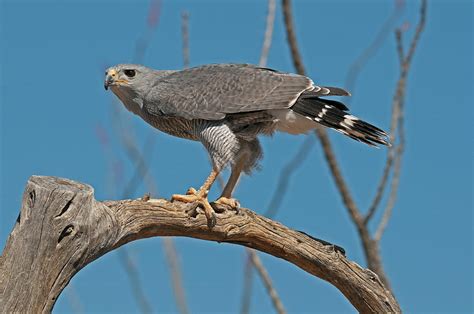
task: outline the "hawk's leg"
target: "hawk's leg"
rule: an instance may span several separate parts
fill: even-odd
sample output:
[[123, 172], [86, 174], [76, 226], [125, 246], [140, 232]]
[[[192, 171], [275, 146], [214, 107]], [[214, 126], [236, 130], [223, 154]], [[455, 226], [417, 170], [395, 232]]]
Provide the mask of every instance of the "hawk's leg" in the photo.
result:
[[216, 218], [214, 210], [211, 206], [207, 198], [210, 188], [216, 179], [219, 173], [217, 170], [213, 169], [209, 176], [199, 190], [197, 192], [194, 188], [190, 188], [185, 195], [176, 194], [172, 195], [172, 201], [179, 201], [187, 203], [196, 203], [202, 207], [206, 216], [208, 224], [210, 228], [214, 227], [216, 223]]
[[246, 154], [242, 154], [235, 165], [232, 168], [230, 176], [227, 183], [224, 188], [222, 193], [219, 199], [214, 202], [217, 204], [222, 205], [238, 210], [240, 207], [240, 203], [236, 199], [232, 198], [232, 194], [238, 181], [239, 181], [240, 175], [244, 168], [247, 155]]

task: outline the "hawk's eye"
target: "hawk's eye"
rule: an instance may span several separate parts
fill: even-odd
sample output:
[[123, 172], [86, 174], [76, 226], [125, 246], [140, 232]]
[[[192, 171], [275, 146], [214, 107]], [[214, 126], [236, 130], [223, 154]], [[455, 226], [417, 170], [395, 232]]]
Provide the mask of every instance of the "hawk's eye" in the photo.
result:
[[124, 70], [124, 74], [128, 77], [132, 78], [136, 75], [136, 71], [135, 70], [127, 69], [128, 70]]

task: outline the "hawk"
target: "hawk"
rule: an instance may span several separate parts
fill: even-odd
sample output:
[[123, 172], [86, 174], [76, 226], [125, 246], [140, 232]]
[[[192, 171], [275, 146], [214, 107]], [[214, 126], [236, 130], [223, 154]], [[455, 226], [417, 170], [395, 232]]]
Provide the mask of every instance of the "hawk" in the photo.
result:
[[348, 92], [341, 88], [316, 85], [309, 77], [246, 64], [219, 64], [205, 65], [183, 70], [154, 70], [141, 65], [129, 64], [121, 64], [106, 69], [104, 88], [111, 89], [129, 111], [139, 116], [153, 127], [174, 136], [201, 142], [208, 151], [212, 164], [211, 173], [199, 190], [190, 187], [186, 195], [173, 194], [172, 200], [190, 203], [196, 202], [204, 211], [210, 228], [216, 224], [215, 213], [207, 198], [208, 192], [220, 172], [227, 166], [231, 166], [231, 173], [219, 199], [215, 203], [236, 207], [240, 204], [231, 196], [241, 172], [250, 174], [262, 157], [262, 151], [257, 135], [272, 135], [276, 130], [292, 134], [306, 133], [320, 125], [333, 129], [353, 139], [372, 146], [389, 145], [388, 136], [384, 131], [348, 113], [348, 108], [341, 102], [325, 98], [327, 96], [351, 96]]

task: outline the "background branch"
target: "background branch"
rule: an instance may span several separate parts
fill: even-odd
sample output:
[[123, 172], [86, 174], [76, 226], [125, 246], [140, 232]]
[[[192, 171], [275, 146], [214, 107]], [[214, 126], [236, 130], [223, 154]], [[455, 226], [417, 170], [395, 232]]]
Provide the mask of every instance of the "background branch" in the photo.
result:
[[[144, 183], [148, 192], [155, 197], [159, 194], [154, 179], [150, 173], [148, 163], [144, 156], [151, 158], [154, 144], [155, 133], [150, 133], [145, 142], [143, 149], [138, 148], [138, 143], [133, 133], [133, 128], [129, 125], [124, 125], [127, 120], [123, 115], [119, 108], [122, 105], [114, 101], [112, 106], [113, 114], [113, 121], [123, 148], [127, 156], [134, 165], [134, 172], [125, 187], [122, 193], [122, 198], [129, 198], [134, 195], [140, 184]], [[183, 314], [188, 313], [187, 305], [184, 290], [182, 283], [181, 269], [179, 262], [178, 254], [173, 241], [170, 237], [163, 239], [164, 252], [170, 270], [173, 290], [178, 310]], [[147, 313], [152, 311], [150, 303], [147, 298], [139, 277], [138, 272], [132, 260], [131, 256], [127, 248], [123, 247], [119, 252], [119, 257], [130, 280], [133, 294], [142, 312]], [[152, 38], [153, 33], [157, 27], [161, 11], [161, 0], [152, 0], [149, 7], [146, 31], [135, 41], [135, 51], [133, 59], [135, 63], [142, 63], [144, 57]], [[187, 26], [188, 18], [188, 14], [184, 12], [182, 16], [183, 24], [183, 30], [188, 34]], [[189, 62], [189, 48], [187, 48], [187, 57], [184, 58], [185, 64]], [[188, 47], [187, 38], [185, 43], [183, 43], [183, 47]]]
[[251, 249], [247, 249], [249, 253], [249, 257], [251, 261], [257, 272], [261, 278], [275, 308], [276, 312], [280, 314], [286, 313], [282, 302], [273, 284], [269, 274], [255, 250]]
[[259, 61], [259, 65], [263, 67], [266, 66], [271, 45], [274, 26], [275, 17], [276, 9], [276, 0], [268, 0], [267, 11], [266, 24], [264, 38], [261, 52]]
[[[355, 95], [355, 89], [358, 77], [363, 69], [380, 48], [385, 40], [392, 32], [393, 27], [400, 17], [405, 7], [405, 0], [394, 0], [394, 8], [389, 16], [381, 26], [373, 41], [361, 52], [350, 66], [346, 76], [345, 85], [346, 89], [351, 92], [352, 95]], [[350, 105], [352, 101], [352, 98], [348, 98], [345, 104]]]
[[[387, 287], [390, 287], [388, 279], [383, 269], [381, 258], [379, 241], [390, 217], [393, 208], [398, 187], [401, 164], [401, 155], [403, 151], [403, 143], [395, 149], [395, 147], [389, 148], [387, 158], [382, 177], [377, 189], [376, 195], [366, 216], [362, 215], [353, 198], [339, 166], [330, 141], [325, 130], [318, 126], [315, 132], [319, 139], [322, 147], [325, 158], [345, 206], [357, 230], [361, 240], [368, 267], [378, 274]], [[397, 84], [397, 89], [392, 107], [392, 121], [390, 130], [390, 140], [394, 142], [396, 129], [400, 121], [402, 114], [402, 105], [404, 100], [406, 79], [410, 63], [425, 24], [426, 10], [426, 1], [422, 0], [420, 12], [420, 20], [407, 56], [401, 66], [401, 74]], [[305, 75], [306, 73], [298, 47], [292, 16], [291, 4], [291, 0], [282, 0], [283, 13], [288, 43], [295, 68], [299, 74]], [[369, 221], [373, 216], [380, 202], [388, 180], [390, 171], [394, 163], [396, 163], [396, 173], [392, 178], [391, 191], [388, 204], [385, 210], [381, 221], [374, 236], [371, 235], [367, 225]], [[397, 48], [400, 52], [401, 42], [397, 44]]]
[[118, 251], [119, 256], [127, 275], [128, 275], [131, 285], [131, 289], [142, 313], [152, 313], [152, 308], [143, 288], [139, 275], [138, 269], [130, 253], [126, 250], [123, 249]]
[[181, 26], [182, 42], [183, 62], [183, 66], [185, 69], [189, 67], [190, 63], [190, 59], [189, 38], [189, 12], [185, 11], [181, 13]]

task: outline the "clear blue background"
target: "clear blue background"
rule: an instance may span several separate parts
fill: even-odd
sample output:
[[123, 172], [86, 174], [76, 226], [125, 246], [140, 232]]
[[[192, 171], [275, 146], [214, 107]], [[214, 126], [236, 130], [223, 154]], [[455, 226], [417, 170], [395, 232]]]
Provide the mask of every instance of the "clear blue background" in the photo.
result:
[[[93, 185], [97, 200], [119, 198], [123, 187], [133, 173], [132, 164], [123, 152], [113, 120], [114, 96], [103, 90], [103, 71], [108, 65], [132, 61], [136, 40], [146, 33], [149, 2], [143, 1], [3, 1], [0, 8], [1, 126], [0, 248], [4, 246], [18, 213], [22, 193], [29, 176], [36, 174], [66, 177]], [[407, 141], [398, 200], [390, 223], [382, 241], [382, 252], [385, 268], [402, 308], [408, 312], [473, 312], [473, 296], [473, 166], [473, 5], [471, 1], [446, 1], [429, 1], [427, 26], [414, 59], [408, 83], [406, 106]], [[258, 62], [266, 14], [266, 1], [182, 1], [163, 1], [160, 9], [159, 21], [143, 60], [144, 65], [161, 69], [182, 68], [180, 12], [189, 11], [191, 65], [221, 62]], [[342, 86], [348, 67], [370, 42], [393, 8], [392, 1], [294, 1], [297, 33], [307, 71], [316, 82]], [[316, 140], [309, 156], [294, 175], [277, 218], [282, 223], [343, 246], [349, 258], [365, 264], [358, 237], [342, 203]], [[182, 265], [185, 291], [191, 312], [239, 312], [245, 254], [243, 247], [179, 238], [176, 243]], [[138, 119], [124, 112], [127, 124], [142, 145], [152, 142], [149, 161], [160, 195], [166, 197], [200, 184], [209, 171], [207, 156], [200, 145], [158, 133]], [[56, 312], [73, 312], [69, 296], [76, 294], [85, 312], [139, 312], [118, 253], [114, 251], [87, 266], [72, 279], [73, 290], [62, 294], [55, 307]], [[284, 261], [261, 254], [288, 312], [347, 312], [355, 310], [335, 288]], [[351, 106], [354, 113], [386, 129], [389, 125], [391, 100], [398, 73], [394, 36], [389, 35], [381, 48], [361, 73]], [[263, 140], [265, 153], [262, 171], [242, 180], [236, 195], [245, 206], [263, 214], [275, 189], [280, 170], [299, 148], [305, 138], [279, 134]], [[331, 131], [335, 151], [357, 202], [363, 210], [369, 205], [385, 159], [386, 149], [374, 150]], [[153, 238], [128, 245], [154, 312], [176, 312], [161, 238]], [[293, 70], [279, 6], [268, 66], [286, 71]], [[253, 294], [252, 312], [273, 312], [272, 306], [258, 278]], [[411, 23], [406, 38], [410, 38], [418, 16], [419, 1], [407, 1], [405, 12], [397, 24]], [[142, 196], [147, 188], [140, 186], [134, 197]], [[102, 143], [97, 134], [105, 134], [107, 141]]]

